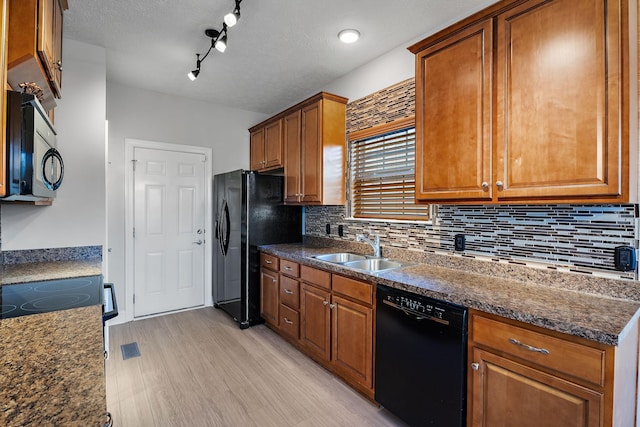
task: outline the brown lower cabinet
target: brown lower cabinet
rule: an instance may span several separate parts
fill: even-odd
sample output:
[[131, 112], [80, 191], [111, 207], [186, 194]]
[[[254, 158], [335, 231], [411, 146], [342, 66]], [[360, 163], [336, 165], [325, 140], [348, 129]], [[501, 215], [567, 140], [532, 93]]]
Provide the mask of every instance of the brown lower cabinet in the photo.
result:
[[[262, 253], [261, 282], [261, 296], [267, 300], [261, 304], [262, 315], [268, 325], [313, 359], [342, 378], [346, 382], [369, 398], [373, 400], [373, 337], [374, 329], [373, 284], [349, 278], [277, 258]], [[279, 266], [278, 279], [274, 277], [274, 266]], [[277, 322], [272, 320], [277, 306]], [[271, 264], [264, 264], [267, 259]]]
[[637, 323], [621, 340], [617, 346], [610, 346], [547, 330], [519, 322], [470, 310], [469, 325], [468, 426], [476, 426], [563, 427], [570, 426], [581, 427], [634, 426], [638, 334]]

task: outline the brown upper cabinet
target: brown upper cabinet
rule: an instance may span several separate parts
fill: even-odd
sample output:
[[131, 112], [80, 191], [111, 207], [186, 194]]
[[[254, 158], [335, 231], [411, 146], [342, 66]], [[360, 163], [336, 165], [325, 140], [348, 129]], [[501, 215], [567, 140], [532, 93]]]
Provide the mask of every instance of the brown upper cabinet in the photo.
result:
[[[7, 46], [8, 12], [8, 0], [0, 0], [0, 83], [4, 89], [7, 84], [6, 68], [7, 70]], [[0, 100], [0, 197], [6, 196], [6, 163], [5, 159], [6, 153], [6, 90], [3, 90]]]
[[635, 153], [638, 145], [637, 90], [630, 92], [630, 83], [637, 81], [637, 40], [628, 29], [638, 26], [631, 0], [510, 0], [500, 2], [410, 47], [416, 57], [416, 200], [425, 202], [452, 203], [610, 203], [635, 202], [638, 198]]
[[55, 98], [61, 98], [62, 44], [63, 12], [68, 8], [67, 0], [9, 0], [8, 71], [8, 82], [13, 90], [21, 91], [21, 85], [25, 83], [32, 83], [34, 91], [45, 109], [49, 110], [55, 107]]
[[291, 113], [284, 119], [288, 121], [285, 127], [285, 163], [284, 167], [285, 183], [285, 204], [322, 205], [343, 205], [345, 201], [346, 121], [346, 98], [321, 92], [299, 106], [299, 111]]
[[[285, 189], [284, 204], [305, 205], [343, 205], [345, 201], [346, 121], [346, 107], [347, 99], [333, 94], [322, 92], [249, 129], [251, 136], [250, 162], [252, 170], [261, 171], [284, 167]], [[259, 162], [266, 157], [269, 145], [267, 127], [278, 122], [278, 132], [273, 131], [274, 139], [277, 133], [282, 139], [282, 162], [279, 166], [274, 162], [272, 166], [267, 168], [260, 167]]]
[[283, 148], [282, 119], [277, 120], [250, 130], [250, 170], [265, 171], [283, 167]]

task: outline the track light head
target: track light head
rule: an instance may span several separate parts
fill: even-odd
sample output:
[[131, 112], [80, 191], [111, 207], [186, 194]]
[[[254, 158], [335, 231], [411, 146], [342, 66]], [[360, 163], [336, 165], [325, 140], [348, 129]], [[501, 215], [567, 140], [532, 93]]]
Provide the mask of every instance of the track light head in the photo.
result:
[[196, 69], [195, 69], [188, 73], [188, 77], [191, 81], [195, 81], [197, 78], [200, 72], [200, 68], [201, 64], [200, 54], [196, 54], [197, 56], [197, 58]]
[[224, 22], [228, 27], [232, 27], [237, 24], [240, 18], [240, 4], [241, 0], [236, 0], [236, 4], [234, 10], [224, 16]]
[[200, 71], [199, 69], [195, 69], [188, 73], [188, 77], [191, 81], [195, 81], [196, 80], [198, 76]]
[[226, 22], [224, 25], [223, 23], [223, 28], [220, 32], [219, 35], [215, 41], [214, 46], [219, 52], [224, 53], [227, 47], [227, 27]]

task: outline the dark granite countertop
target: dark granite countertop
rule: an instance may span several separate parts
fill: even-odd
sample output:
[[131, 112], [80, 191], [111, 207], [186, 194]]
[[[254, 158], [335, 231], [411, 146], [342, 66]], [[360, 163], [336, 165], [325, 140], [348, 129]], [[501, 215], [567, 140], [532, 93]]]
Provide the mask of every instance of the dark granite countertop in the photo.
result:
[[[0, 421], [0, 425], [14, 426], [71, 425], [96, 426], [105, 423], [106, 401], [103, 349], [102, 306], [98, 304], [89, 306], [9, 318], [0, 319]], [[0, 287], [16, 285], [22, 283], [100, 275], [102, 271], [101, 259], [8, 264], [1, 265]]]
[[[599, 293], [591, 293], [578, 290], [580, 286], [559, 287], [554, 283], [546, 283], [502, 277], [460, 270], [422, 263], [417, 263], [394, 270], [371, 274], [310, 258], [315, 255], [343, 251], [345, 248], [325, 247], [308, 244], [280, 244], [259, 247], [264, 252], [311, 266], [372, 282], [386, 285], [462, 305], [467, 307], [521, 321], [534, 325], [610, 345], [616, 345], [625, 334], [628, 325], [639, 315], [640, 300], [606, 295], [606, 283], [599, 288]], [[567, 282], [580, 281], [580, 275], [575, 275]], [[623, 285], [613, 283], [611, 289], [616, 290]], [[628, 282], [628, 286], [633, 286], [636, 282]]]
[[0, 276], [0, 286], [22, 283], [48, 280], [90, 276], [102, 274], [102, 261], [99, 257], [95, 259], [80, 260], [13, 264], [6, 264], [2, 266], [2, 273]]
[[0, 353], [2, 362], [0, 366], [0, 426], [98, 426], [104, 424], [106, 408], [101, 305], [92, 306], [0, 320]]

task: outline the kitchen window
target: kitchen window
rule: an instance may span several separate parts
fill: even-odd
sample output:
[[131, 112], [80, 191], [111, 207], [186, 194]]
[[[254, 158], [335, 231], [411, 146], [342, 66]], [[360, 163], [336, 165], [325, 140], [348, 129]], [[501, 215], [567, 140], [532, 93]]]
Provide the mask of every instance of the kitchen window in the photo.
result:
[[404, 220], [416, 220], [425, 221], [429, 219], [429, 205], [415, 203], [415, 118], [411, 117], [349, 134], [349, 172], [350, 186], [349, 208], [351, 217], [361, 219]]

